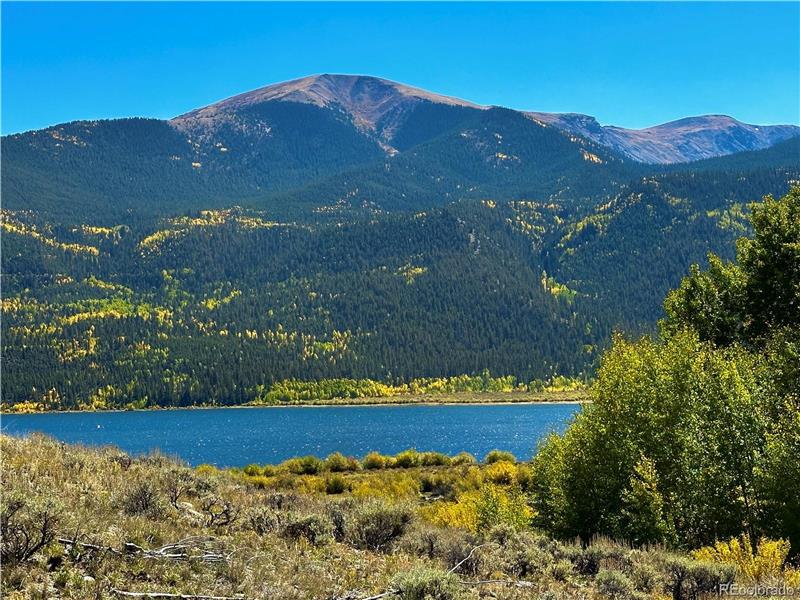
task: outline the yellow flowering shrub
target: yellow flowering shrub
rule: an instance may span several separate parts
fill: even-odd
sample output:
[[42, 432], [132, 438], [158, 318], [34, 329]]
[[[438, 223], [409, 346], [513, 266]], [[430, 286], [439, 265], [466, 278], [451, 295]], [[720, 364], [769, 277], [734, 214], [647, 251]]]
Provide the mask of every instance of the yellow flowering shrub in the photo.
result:
[[360, 480], [354, 487], [352, 492], [355, 497], [363, 498], [370, 497], [378, 497], [390, 499], [396, 499], [416, 497], [419, 493], [419, 481], [413, 477], [404, 474], [390, 473], [381, 473], [381, 477], [371, 477]]
[[462, 493], [455, 502], [440, 502], [421, 508], [421, 517], [438, 526], [460, 528], [475, 532], [488, 530], [496, 525], [503, 524], [519, 529], [529, 526], [533, 513], [524, 496], [516, 491], [510, 491], [496, 485], [489, 484], [476, 491]]
[[499, 485], [511, 485], [515, 481], [517, 473], [517, 469], [514, 464], [506, 461], [501, 461], [489, 465], [486, 469], [485, 474], [486, 479], [492, 483]]
[[762, 537], [754, 549], [748, 537], [744, 535], [740, 538], [734, 538], [728, 541], [718, 541], [714, 545], [701, 548], [693, 552], [692, 557], [700, 561], [715, 562], [724, 562], [736, 565], [739, 576], [749, 581], [760, 582], [771, 578], [783, 576], [783, 566], [790, 551], [790, 543], [784, 539], [773, 540]]

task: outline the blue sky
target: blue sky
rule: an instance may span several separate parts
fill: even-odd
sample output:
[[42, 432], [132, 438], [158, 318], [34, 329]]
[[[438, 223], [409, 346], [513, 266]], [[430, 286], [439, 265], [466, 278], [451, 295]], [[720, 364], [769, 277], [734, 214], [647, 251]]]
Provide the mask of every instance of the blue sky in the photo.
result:
[[482, 103], [532, 110], [588, 113], [605, 123], [637, 128], [695, 114], [727, 114], [751, 123], [800, 123], [800, 3], [760, 4], [739, 3], [455, 4], [363, 4], [67, 3], [2, 3], [2, 132], [11, 133], [70, 120], [138, 116], [167, 118], [220, 99], [274, 82], [322, 72], [371, 74]]

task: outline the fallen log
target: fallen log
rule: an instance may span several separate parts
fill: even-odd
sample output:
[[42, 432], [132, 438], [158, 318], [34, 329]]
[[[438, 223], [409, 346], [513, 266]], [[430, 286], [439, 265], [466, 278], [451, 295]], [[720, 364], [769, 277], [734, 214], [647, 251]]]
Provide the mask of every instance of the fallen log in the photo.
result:
[[61, 538], [57, 538], [57, 541], [62, 544], [86, 549], [90, 550], [108, 552], [117, 555], [122, 555], [121, 552], [111, 547], [103, 546], [86, 542], [82, 542], [76, 539]]
[[[196, 537], [183, 540], [154, 549], [146, 549], [132, 542], [125, 542], [123, 552], [114, 548], [67, 538], [57, 538], [60, 543], [89, 550], [107, 552], [119, 556], [125, 555], [148, 559], [163, 559], [179, 561], [198, 560], [205, 562], [225, 562], [226, 556], [222, 553], [208, 551], [207, 546], [215, 541], [214, 538], [202, 537]], [[191, 554], [191, 549], [199, 549], [203, 552], [199, 554]]]
[[379, 599], [398, 594], [400, 593], [400, 590], [392, 589], [377, 595], [372, 596], [361, 599], [364, 600], [379, 600]]
[[459, 567], [470, 559], [475, 551], [483, 547], [494, 544], [491, 542], [487, 542], [487, 543], [476, 546], [472, 548], [465, 558], [460, 561], [447, 572], [449, 573], [455, 573]]
[[527, 581], [504, 579], [492, 579], [488, 580], [477, 580], [473, 581], [469, 580], [458, 580], [463, 585], [473, 586], [494, 584], [497, 585], [504, 585], [512, 587], [525, 588], [532, 588], [537, 587], [535, 583]]

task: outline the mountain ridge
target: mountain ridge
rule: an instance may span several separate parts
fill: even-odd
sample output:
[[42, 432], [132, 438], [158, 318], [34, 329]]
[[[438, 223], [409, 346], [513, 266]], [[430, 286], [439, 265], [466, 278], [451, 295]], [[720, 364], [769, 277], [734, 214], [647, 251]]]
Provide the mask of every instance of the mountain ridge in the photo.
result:
[[639, 162], [655, 164], [669, 164], [689, 162], [749, 151], [765, 149], [775, 144], [800, 135], [800, 127], [793, 125], [757, 125], [745, 123], [727, 115], [712, 114], [687, 117], [641, 129], [632, 129], [609, 125], [601, 125], [594, 117], [577, 113], [550, 113], [528, 112], [531, 117], [539, 121], [584, 137], [621, 152]]
[[207, 128], [216, 129], [224, 123], [234, 123], [236, 114], [245, 109], [271, 102], [293, 102], [325, 108], [338, 108], [350, 117], [355, 125], [365, 131], [374, 133], [384, 151], [392, 155], [398, 151], [392, 143], [393, 136], [413, 109], [424, 103], [475, 110], [502, 108], [523, 114], [544, 125], [552, 126], [567, 133], [584, 137], [638, 162], [654, 164], [681, 163], [727, 155], [743, 151], [760, 150], [800, 134], [800, 127], [793, 125], [759, 125], [744, 123], [730, 116], [714, 114], [691, 116], [639, 129], [600, 124], [594, 116], [578, 113], [553, 113], [519, 110], [498, 105], [482, 105], [456, 97], [444, 95], [387, 79], [365, 75], [346, 75], [325, 73], [272, 84], [235, 95], [170, 119], [170, 124], [182, 131], [197, 132]]

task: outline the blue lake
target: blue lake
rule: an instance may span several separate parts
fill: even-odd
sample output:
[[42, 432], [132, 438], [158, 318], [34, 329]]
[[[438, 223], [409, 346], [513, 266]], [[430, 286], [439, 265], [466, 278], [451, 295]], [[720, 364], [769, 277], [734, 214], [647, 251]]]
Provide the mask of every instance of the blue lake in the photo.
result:
[[393, 454], [411, 447], [421, 451], [438, 451], [450, 454], [467, 451], [481, 458], [492, 449], [508, 450], [524, 460], [531, 457], [539, 441], [549, 433], [563, 431], [569, 421], [581, 408], [578, 404], [509, 404], [503, 405], [424, 405], [337, 407], [219, 408], [210, 409], [88, 413], [62, 413], [1, 416], [2, 432], [14, 435], [41, 432], [66, 442], [93, 445], [114, 445], [131, 454], [142, 454], [156, 449], [194, 465], [209, 463], [222, 467], [241, 466], [251, 463], [275, 463], [294, 456], [311, 454], [323, 457], [335, 451], [361, 458], [370, 451]]

